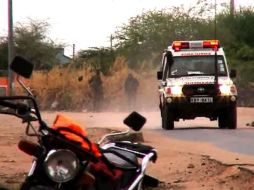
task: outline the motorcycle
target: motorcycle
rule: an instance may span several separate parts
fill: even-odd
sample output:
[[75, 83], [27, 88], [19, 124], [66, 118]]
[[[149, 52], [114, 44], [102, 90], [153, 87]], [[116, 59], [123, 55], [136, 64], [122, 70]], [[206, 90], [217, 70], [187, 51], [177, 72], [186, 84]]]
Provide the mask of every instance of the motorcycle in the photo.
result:
[[[21, 119], [26, 125], [25, 134], [30, 137], [35, 137], [36, 141], [26, 140], [20, 140], [18, 145], [19, 149], [34, 158], [30, 169], [25, 180], [21, 186], [21, 190], [52, 190], [56, 189], [63, 190], [75, 189], [82, 190], [140, 190], [149, 187], [154, 187], [158, 186], [158, 180], [146, 174], [146, 168], [151, 161], [155, 162], [157, 158], [156, 150], [153, 147], [142, 144], [123, 141], [111, 140], [122, 135], [128, 134], [130, 130], [105, 135], [98, 143], [90, 141], [84, 128], [64, 115], [58, 114], [52, 126], [48, 126], [43, 120], [36, 100], [31, 91], [23, 82], [20, 77], [30, 78], [33, 70], [33, 64], [20, 56], [16, 56], [11, 63], [11, 68], [17, 75], [17, 81], [26, 91], [29, 94], [25, 96], [10, 96], [0, 97], [0, 109], [1, 114], [6, 114], [15, 116]], [[133, 112], [123, 121], [127, 126], [133, 130], [138, 131], [142, 128], [146, 121], [144, 117], [137, 112]]]

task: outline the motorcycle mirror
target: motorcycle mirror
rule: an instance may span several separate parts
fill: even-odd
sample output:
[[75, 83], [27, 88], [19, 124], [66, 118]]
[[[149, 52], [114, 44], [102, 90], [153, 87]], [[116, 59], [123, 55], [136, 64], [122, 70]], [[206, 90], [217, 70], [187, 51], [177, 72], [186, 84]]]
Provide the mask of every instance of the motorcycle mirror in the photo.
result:
[[33, 70], [34, 65], [30, 62], [24, 58], [20, 56], [15, 56], [10, 66], [11, 70], [15, 72], [19, 75], [26, 78], [30, 78], [31, 75]]
[[138, 113], [134, 111], [135, 112], [133, 112], [126, 117], [123, 122], [125, 124], [129, 127], [135, 131], [139, 131], [143, 126], [146, 122], [146, 118], [141, 115]]

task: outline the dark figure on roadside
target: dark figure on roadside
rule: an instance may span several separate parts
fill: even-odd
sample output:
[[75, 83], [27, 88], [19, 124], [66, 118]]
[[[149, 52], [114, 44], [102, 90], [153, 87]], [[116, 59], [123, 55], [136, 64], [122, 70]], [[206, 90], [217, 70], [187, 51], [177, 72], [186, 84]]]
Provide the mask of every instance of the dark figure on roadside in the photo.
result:
[[100, 73], [100, 70], [97, 69], [89, 81], [89, 84], [91, 89], [92, 99], [93, 107], [93, 111], [100, 111], [102, 102], [103, 102], [103, 90], [102, 81]]
[[124, 86], [125, 92], [125, 93], [127, 96], [127, 102], [130, 107], [130, 109], [131, 107], [132, 109], [136, 102], [137, 90], [138, 92], [139, 83], [137, 79], [131, 74], [129, 74], [126, 79], [125, 82]]

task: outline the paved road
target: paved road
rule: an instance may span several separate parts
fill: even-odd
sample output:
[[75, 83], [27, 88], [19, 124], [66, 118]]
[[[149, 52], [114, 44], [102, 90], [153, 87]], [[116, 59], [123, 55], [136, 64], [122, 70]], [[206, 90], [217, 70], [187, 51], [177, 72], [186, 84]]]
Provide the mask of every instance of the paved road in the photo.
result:
[[203, 118], [198, 118], [193, 121], [189, 120], [190, 121], [182, 121], [176, 123], [176, 129], [172, 131], [164, 131], [163, 134], [169, 137], [181, 140], [187, 140], [195, 142], [196, 141], [201, 141], [210, 143], [216, 146], [225, 150], [254, 156], [254, 127], [249, 127], [245, 125], [253, 121], [254, 121], [254, 108], [238, 108], [238, 128], [235, 130], [219, 129], [217, 121], [212, 121], [212, 123], [209, 119]]
[[169, 137], [181, 140], [186, 140], [194, 142], [197, 142], [202, 141], [210, 143], [216, 146], [225, 150], [254, 156], [254, 128], [242, 128], [235, 130], [222, 130], [210, 128], [193, 128], [189, 130], [188, 129], [184, 130], [181, 129], [168, 132], [162, 132]]
[[[201, 142], [206, 142], [228, 151], [254, 156], [254, 127], [249, 127], [245, 125], [253, 121], [254, 121], [254, 108], [238, 108], [238, 128], [235, 130], [225, 130], [218, 129], [217, 121], [211, 121], [205, 118], [198, 118], [194, 120], [191, 120], [176, 122], [175, 130], [171, 131], [166, 131], [161, 129], [161, 119], [158, 111], [153, 112], [149, 112], [141, 111], [140, 113], [144, 115], [148, 119], [144, 129], [154, 130], [160, 133], [165, 136], [175, 139], [196, 142], [203, 141]], [[106, 112], [100, 113], [71, 113], [67, 112], [66, 114], [73, 118], [76, 122], [77, 121], [82, 124], [86, 124], [87, 127], [124, 127], [122, 122], [124, 118], [129, 114], [127, 113]], [[43, 113], [46, 114], [50, 121], [53, 121], [55, 114], [49, 113]]]
[[[212, 121], [212, 123], [209, 119], [203, 118], [199, 118], [192, 120], [176, 122], [175, 130], [171, 131], [160, 131], [165, 135], [171, 138], [182, 140], [186, 140], [194, 142], [204, 141], [214, 145], [225, 150], [254, 156], [254, 127], [250, 127], [246, 126], [246, 124], [254, 121], [254, 108], [238, 108], [238, 128], [235, 130], [219, 129], [217, 121]], [[154, 128], [158, 128], [161, 126], [157, 124]], [[159, 128], [155, 130], [160, 130]]]
[[235, 130], [230, 130], [224, 129], [222, 130], [217, 127], [218, 125], [217, 121], [212, 122], [208, 119], [204, 118], [199, 118], [192, 121], [182, 121], [176, 123], [176, 129], [172, 131], [163, 131], [162, 134], [175, 139], [184, 140], [195, 142], [203, 141], [214, 145], [225, 150], [254, 156], [254, 127], [249, 127], [245, 125], [253, 121], [254, 121], [254, 108], [238, 108], [238, 128]]

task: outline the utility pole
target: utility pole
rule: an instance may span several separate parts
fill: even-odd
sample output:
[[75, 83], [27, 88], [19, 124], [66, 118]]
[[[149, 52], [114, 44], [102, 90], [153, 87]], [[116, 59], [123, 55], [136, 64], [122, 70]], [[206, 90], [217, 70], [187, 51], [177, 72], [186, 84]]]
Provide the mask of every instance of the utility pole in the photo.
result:
[[13, 93], [13, 87], [12, 83], [13, 81], [12, 72], [10, 68], [10, 65], [14, 57], [14, 48], [13, 31], [13, 19], [12, 0], [8, 0], [8, 95], [12, 95]]
[[111, 33], [110, 38], [110, 49], [112, 52], [113, 48], [113, 37]]
[[73, 62], [75, 59], [75, 44], [73, 44]]
[[114, 61], [114, 57], [113, 46], [113, 36], [111, 33], [110, 38], [110, 51], [112, 62]]
[[[217, 52], [217, 48], [213, 51], [215, 51], [215, 60], [214, 64], [215, 74], [214, 80], [216, 91], [217, 92], [219, 92], [218, 83], [218, 61]], [[217, 1], [215, 0], [215, 8], [214, 23], [214, 29], [215, 27], [214, 32], [215, 40], [217, 40]]]
[[235, 4], [234, 0], [230, 0], [230, 14], [232, 17], [235, 13]]

